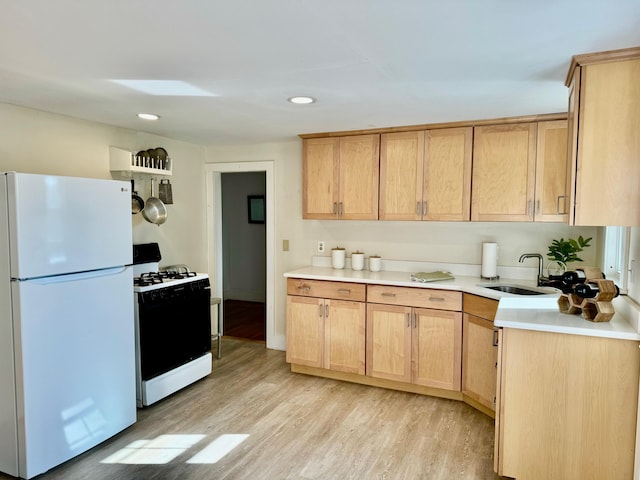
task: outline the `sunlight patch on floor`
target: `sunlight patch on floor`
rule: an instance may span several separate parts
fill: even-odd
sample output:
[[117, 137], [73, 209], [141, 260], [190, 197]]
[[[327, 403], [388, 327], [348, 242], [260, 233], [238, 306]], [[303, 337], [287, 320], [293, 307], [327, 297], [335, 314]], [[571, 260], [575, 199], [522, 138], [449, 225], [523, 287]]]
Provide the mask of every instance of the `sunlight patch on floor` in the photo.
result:
[[[207, 435], [193, 434], [165, 434], [151, 440], [136, 440], [100, 462], [106, 464], [167, 464], [205, 438]], [[249, 434], [225, 434], [220, 436], [189, 459], [186, 463], [195, 464], [212, 464], [217, 462], [248, 438]]]
[[132, 443], [105, 459], [100, 463], [137, 464], [167, 464], [201, 440], [207, 435], [162, 435], [152, 440], [139, 440]]
[[216, 463], [250, 436], [246, 434], [226, 434], [219, 437], [186, 462], [193, 464], [212, 464]]

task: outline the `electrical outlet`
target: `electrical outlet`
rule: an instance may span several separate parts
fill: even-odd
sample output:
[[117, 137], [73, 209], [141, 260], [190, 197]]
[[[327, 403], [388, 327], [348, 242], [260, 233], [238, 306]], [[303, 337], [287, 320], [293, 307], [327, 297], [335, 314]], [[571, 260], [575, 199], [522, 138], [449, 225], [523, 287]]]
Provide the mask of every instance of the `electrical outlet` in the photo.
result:
[[323, 241], [318, 241], [317, 248], [317, 252], [320, 253], [324, 253], [325, 251], [325, 242]]

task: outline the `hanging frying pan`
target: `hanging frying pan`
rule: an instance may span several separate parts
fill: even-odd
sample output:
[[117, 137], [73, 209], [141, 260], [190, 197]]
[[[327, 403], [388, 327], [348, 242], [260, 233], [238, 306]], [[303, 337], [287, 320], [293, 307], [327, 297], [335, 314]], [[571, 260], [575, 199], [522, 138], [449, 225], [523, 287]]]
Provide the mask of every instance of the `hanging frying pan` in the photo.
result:
[[131, 201], [131, 208], [132, 214], [137, 214], [144, 210], [145, 204], [144, 200], [139, 196], [135, 190], [135, 183], [133, 179], [131, 181], [131, 188], [132, 192]]
[[158, 198], [154, 196], [154, 179], [151, 179], [151, 196], [146, 201], [144, 209], [142, 210], [142, 214], [145, 220], [151, 223], [157, 224], [158, 226], [166, 221], [167, 217], [167, 209], [163, 202]]

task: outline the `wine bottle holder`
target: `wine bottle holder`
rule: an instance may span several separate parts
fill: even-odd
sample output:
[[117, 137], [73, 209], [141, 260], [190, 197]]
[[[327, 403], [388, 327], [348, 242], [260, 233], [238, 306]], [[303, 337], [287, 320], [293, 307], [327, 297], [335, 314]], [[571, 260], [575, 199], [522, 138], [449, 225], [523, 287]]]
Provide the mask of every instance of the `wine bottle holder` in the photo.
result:
[[586, 299], [578, 296], [572, 293], [565, 293], [561, 294], [558, 300], [559, 311], [562, 313], [573, 314], [581, 313], [584, 319], [594, 322], [607, 322], [616, 314], [611, 302], [617, 295], [617, 290], [613, 281], [601, 278], [601, 273], [599, 278], [587, 278], [586, 283], [595, 283], [599, 289], [598, 295], [594, 298]]

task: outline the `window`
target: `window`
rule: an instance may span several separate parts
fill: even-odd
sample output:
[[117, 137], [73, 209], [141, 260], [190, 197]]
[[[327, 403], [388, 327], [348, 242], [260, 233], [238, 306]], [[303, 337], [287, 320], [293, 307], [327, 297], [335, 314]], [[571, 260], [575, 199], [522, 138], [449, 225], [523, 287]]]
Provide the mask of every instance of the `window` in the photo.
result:
[[627, 227], [605, 227], [604, 260], [603, 271], [607, 279], [613, 280], [617, 284], [620, 289], [621, 293], [627, 293], [627, 285], [628, 281], [627, 274], [627, 268], [629, 253], [629, 241], [630, 229]]

